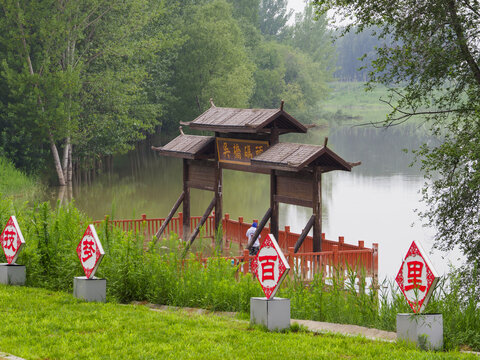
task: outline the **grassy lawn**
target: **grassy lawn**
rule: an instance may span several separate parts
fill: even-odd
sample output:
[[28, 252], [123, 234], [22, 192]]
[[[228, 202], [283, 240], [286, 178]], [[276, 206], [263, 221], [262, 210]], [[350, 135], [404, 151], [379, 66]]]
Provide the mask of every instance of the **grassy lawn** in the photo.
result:
[[373, 341], [358, 337], [347, 337], [304, 332], [270, 333], [258, 328], [250, 328], [248, 321], [219, 316], [187, 314], [183, 312], [157, 312], [142, 306], [87, 303], [75, 299], [69, 294], [33, 288], [0, 286], [0, 350], [27, 359], [237, 359], [428, 359], [479, 358], [473, 355], [465, 355], [455, 352], [441, 353], [421, 352], [408, 345]]

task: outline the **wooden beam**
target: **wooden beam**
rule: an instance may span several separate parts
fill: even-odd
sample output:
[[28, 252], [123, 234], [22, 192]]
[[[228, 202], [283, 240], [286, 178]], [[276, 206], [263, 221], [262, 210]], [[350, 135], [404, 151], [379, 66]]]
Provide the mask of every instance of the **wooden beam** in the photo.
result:
[[278, 202], [294, 205], [312, 208], [313, 207], [313, 203], [312, 201], [304, 200], [296, 198], [279, 195], [274, 195], [274, 199]]
[[215, 190], [214, 185], [212, 185], [201, 183], [194, 181], [187, 181], [187, 187], [202, 190], [209, 191], [213, 191]]
[[183, 205], [183, 239], [187, 239], [189, 237], [190, 231], [190, 187], [188, 186], [189, 170], [189, 166], [188, 162], [185, 158], [183, 161], [183, 190], [184, 194]]
[[185, 195], [184, 191], [177, 200], [170, 212], [160, 228], [155, 235], [156, 239], [158, 240], [165, 229], [171, 220], [180, 205], [183, 201]]
[[221, 168], [229, 170], [257, 173], [264, 174], [270, 174], [270, 170], [266, 168], [253, 165], [245, 165], [226, 163], [220, 163]]
[[306, 227], [303, 229], [302, 233], [296, 243], [294, 249], [294, 251], [296, 254], [303, 243], [314, 223], [315, 217], [315, 215], [312, 215], [307, 223]]
[[201, 227], [203, 226], [209, 215], [212, 211], [214, 207], [216, 202], [216, 198], [214, 197], [200, 220], [200, 221], [194, 230], [187, 244], [187, 251], [197, 236]]
[[272, 210], [270, 207], [265, 214], [257, 228], [257, 229], [252, 237], [251, 241], [247, 244], [247, 249], [250, 249], [253, 245], [268, 221], [271, 218]]

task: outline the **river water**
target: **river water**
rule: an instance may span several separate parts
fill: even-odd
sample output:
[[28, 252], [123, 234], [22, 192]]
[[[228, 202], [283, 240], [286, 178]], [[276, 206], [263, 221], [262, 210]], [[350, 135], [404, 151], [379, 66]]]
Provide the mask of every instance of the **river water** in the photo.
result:
[[[280, 140], [322, 144], [328, 134], [328, 146], [347, 161], [363, 163], [348, 172], [332, 172], [322, 175], [323, 217], [322, 215], [323, 231], [329, 240], [344, 236], [346, 242], [356, 244], [358, 240], [364, 240], [367, 247], [374, 243], [379, 243], [379, 268], [380, 278], [394, 279], [412, 240], [420, 241], [426, 250], [431, 250], [434, 231], [423, 227], [414, 210], [422, 207], [419, 191], [425, 182], [418, 168], [410, 166], [412, 155], [401, 150], [412, 149], [429, 140], [414, 128], [398, 127], [385, 130], [361, 127], [345, 127], [331, 130], [314, 130], [302, 137], [296, 136]], [[77, 206], [84, 211], [93, 219], [102, 219], [105, 214], [112, 214], [115, 219], [133, 219], [145, 214], [149, 217], [166, 217], [182, 190], [182, 161], [178, 159], [152, 156], [141, 170], [134, 172], [128, 164], [116, 165], [113, 174], [99, 178], [90, 186], [80, 186], [73, 191]], [[269, 206], [269, 176], [224, 170], [224, 211], [234, 218], [241, 216], [247, 221], [261, 218]], [[297, 206], [280, 204], [280, 228], [288, 224], [293, 232], [300, 233], [311, 215], [312, 209]], [[192, 189], [192, 215], [202, 216], [214, 193]], [[439, 274], [447, 272], [449, 262], [458, 263], [456, 253], [433, 252], [431, 259]]]

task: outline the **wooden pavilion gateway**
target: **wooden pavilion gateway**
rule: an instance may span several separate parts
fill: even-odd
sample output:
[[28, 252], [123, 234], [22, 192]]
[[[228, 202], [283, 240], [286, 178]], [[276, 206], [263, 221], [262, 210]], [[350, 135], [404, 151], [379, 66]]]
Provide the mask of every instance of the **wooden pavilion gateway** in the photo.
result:
[[[290, 133], [306, 133], [308, 128], [283, 110], [283, 101], [279, 109], [244, 109], [216, 107], [211, 100], [211, 108], [189, 123], [181, 123], [191, 129], [214, 132], [214, 136], [185, 135], [180, 127], [181, 134], [163, 147], [151, 147], [162, 155], [183, 158], [183, 191], [157, 233], [158, 239], [183, 201], [183, 239], [192, 244], [210, 213], [215, 209], [215, 229], [219, 229], [222, 222], [222, 170], [227, 169], [265, 174], [270, 174], [270, 205], [259, 225], [255, 234], [248, 246], [249, 249], [270, 219], [270, 231], [278, 240], [279, 224], [279, 202], [283, 203], [310, 207], [314, 210], [295, 246], [295, 253], [299, 249], [311, 228], [313, 227], [313, 252], [322, 252], [321, 193], [321, 174], [333, 170], [351, 171], [352, 167], [359, 164], [347, 162], [327, 147], [327, 138], [322, 146], [279, 142], [280, 135]], [[190, 188], [206, 190], [214, 193], [212, 200], [196, 228], [190, 233]]]

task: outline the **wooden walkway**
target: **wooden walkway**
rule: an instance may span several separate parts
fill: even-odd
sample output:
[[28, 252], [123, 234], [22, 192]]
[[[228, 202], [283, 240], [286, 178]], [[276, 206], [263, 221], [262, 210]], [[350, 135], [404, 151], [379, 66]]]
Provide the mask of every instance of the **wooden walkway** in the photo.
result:
[[[320, 274], [324, 277], [333, 277], [338, 270], [353, 270], [364, 276], [371, 278], [374, 283], [378, 282], [378, 244], [373, 244], [372, 248], [366, 248], [363, 241], [358, 241], [357, 245], [345, 243], [344, 237], [339, 237], [338, 241], [325, 239], [325, 234], [322, 234], [322, 252], [311, 252], [313, 240], [311, 236], [307, 237], [297, 253], [294, 252], [294, 247], [300, 235], [290, 231], [290, 227], [286, 226], [284, 230], [279, 230], [278, 243], [282, 249], [292, 269], [291, 276], [295, 275], [306, 282], [313, 279], [315, 275]], [[241, 252], [238, 256], [225, 257], [231, 259], [234, 264], [240, 264], [244, 274], [250, 271], [248, 264], [253, 257], [249, 256], [248, 250], [244, 249], [247, 245], [247, 240], [245, 233], [252, 224], [244, 222], [242, 216], [236, 220], [231, 220], [229, 214], [225, 214], [222, 220], [224, 248], [229, 249], [232, 243], [237, 243]], [[148, 218], [144, 213], [140, 219], [124, 220], [109, 220], [107, 216], [105, 220], [93, 221], [96, 226], [108, 221], [108, 225], [120, 228], [124, 231], [140, 232], [144, 234], [147, 239], [151, 239], [160, 228], [165, 220], [164, 218]], [[179, 213], [177, 217], [173, 217], [165, 230], [164, 234], [174, 233], [178, 234], [179, 238], [183, 238], [183, 214]], [[215, 234], [214, 215], [210, 215], [206, 221], [203, 232], [203, 237], [213, 239]], [[191, 231], [193, 231], [199, 222], [201, 217], [191, 217]], [[259, 238], [264, 239], [269, 232], [269, 228], [265, 227]], [[206, 263], [207, 259], [200, 259]]]

